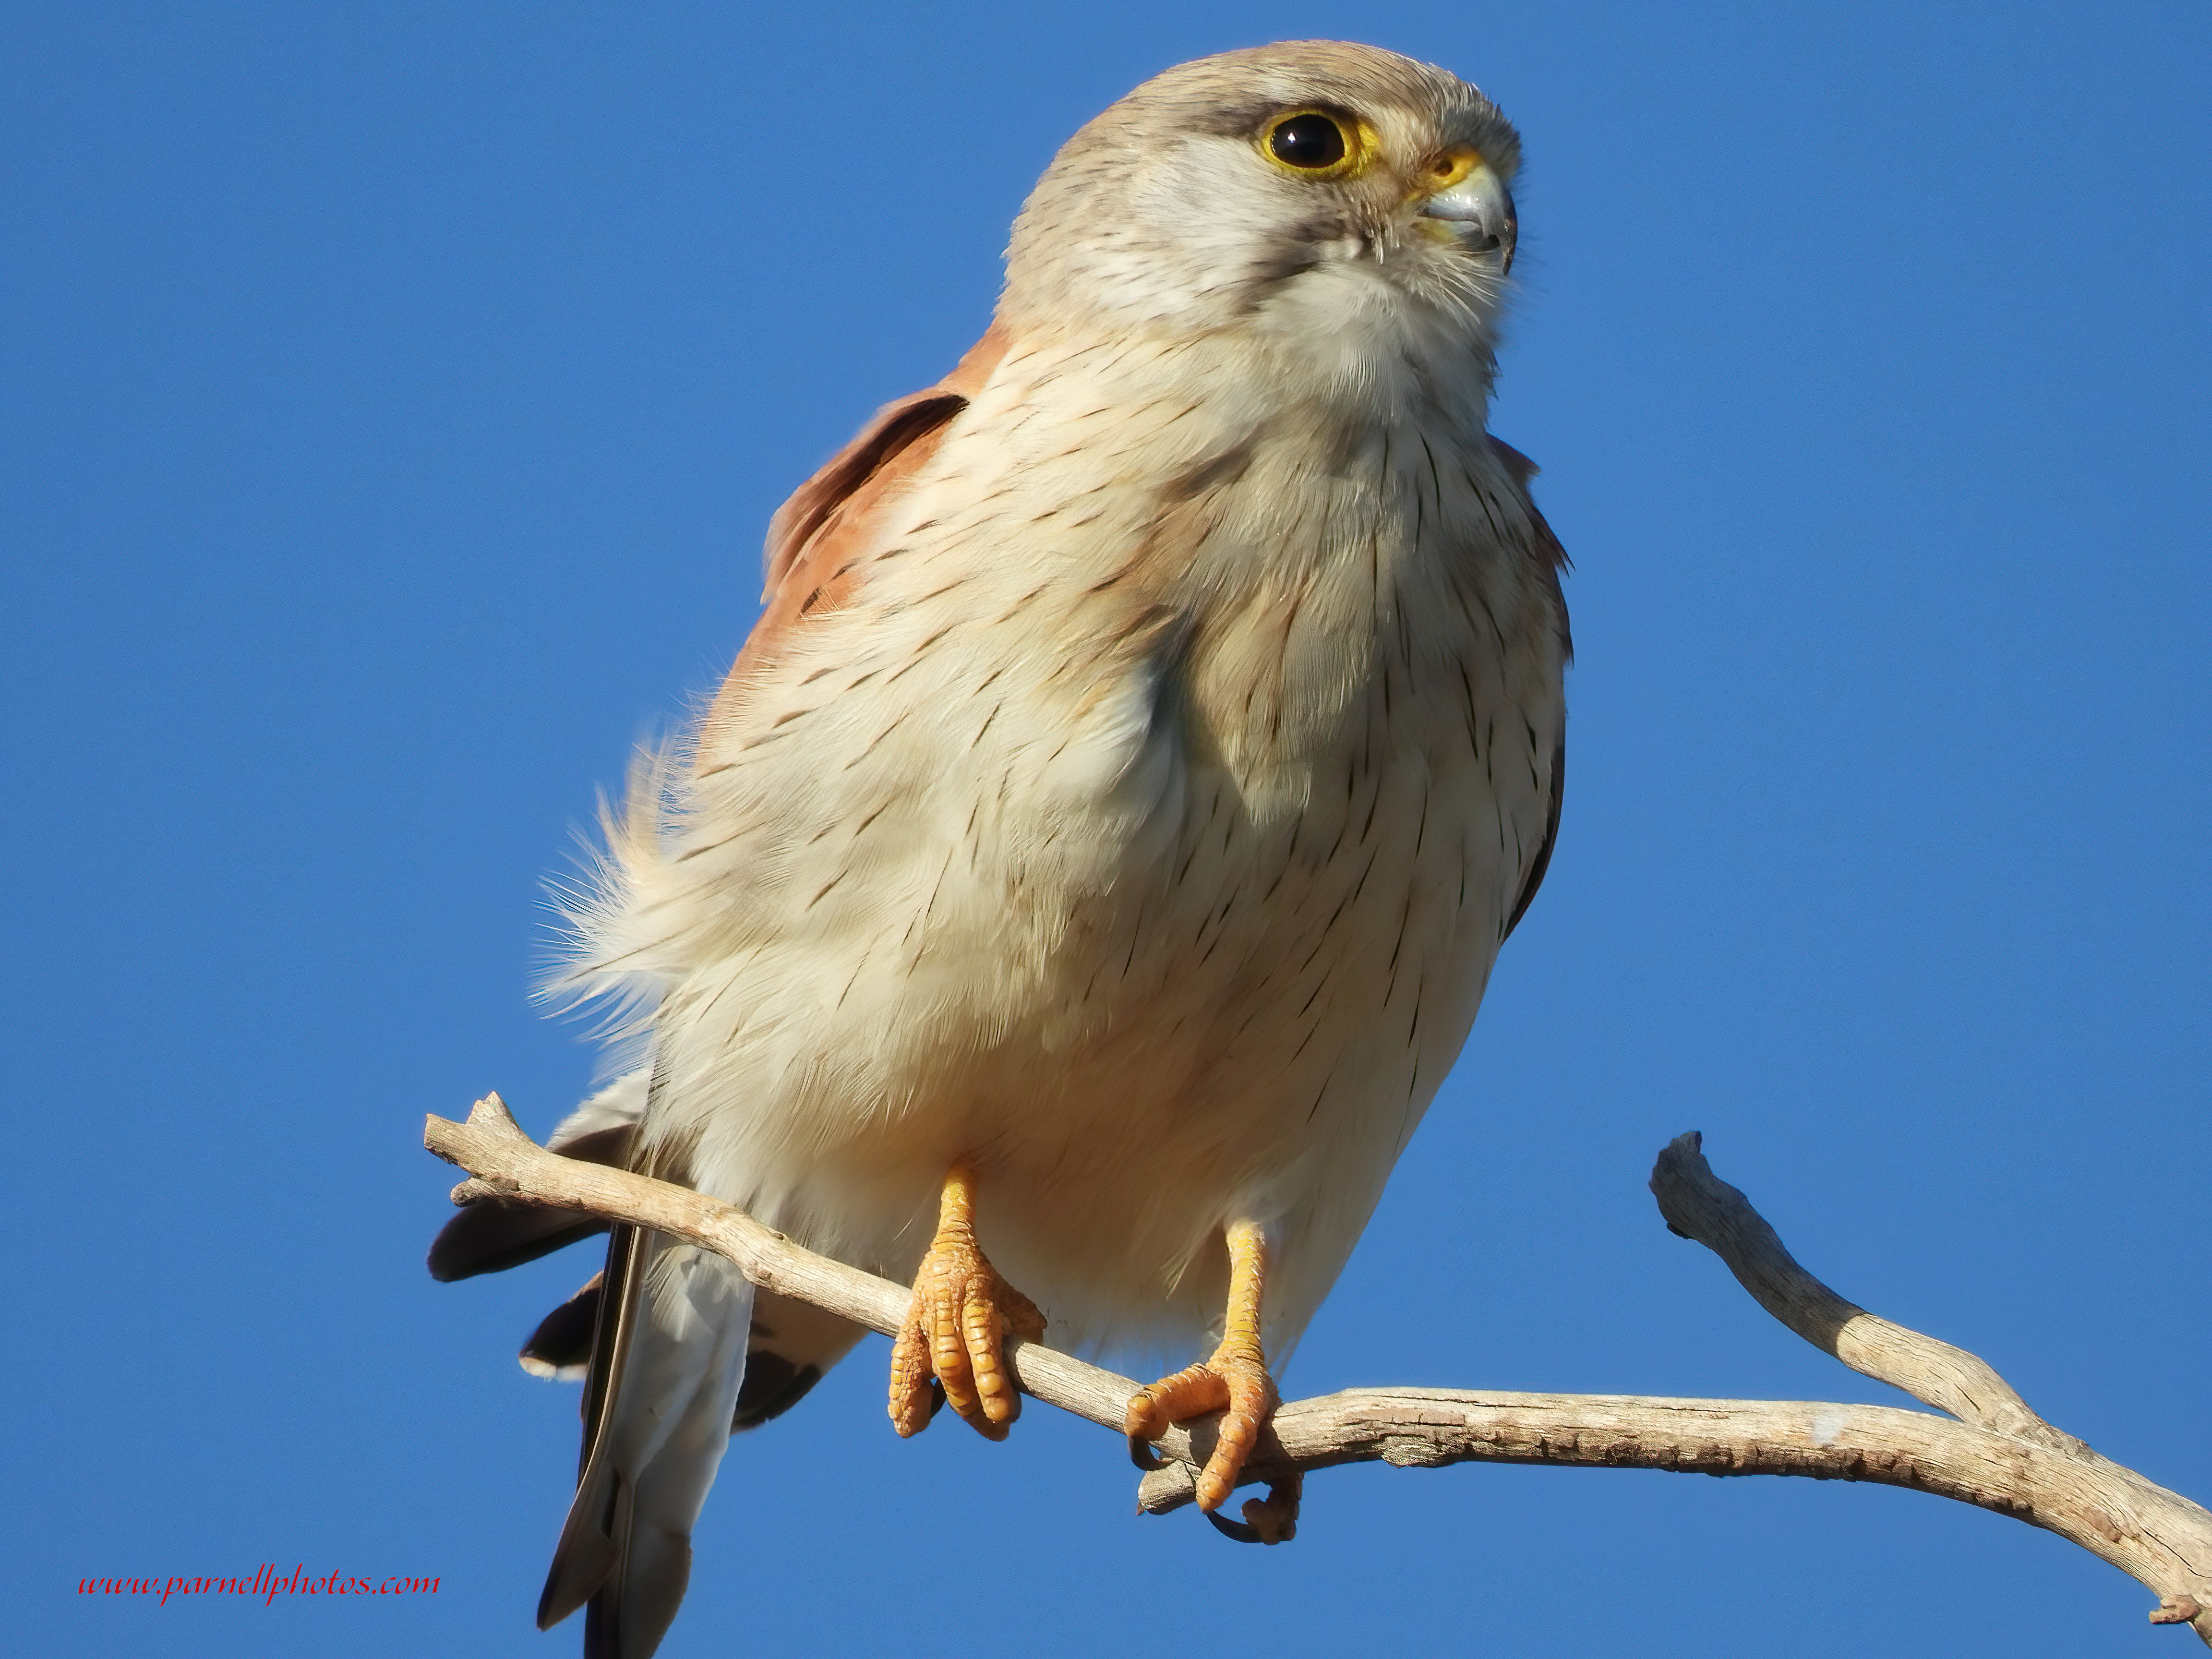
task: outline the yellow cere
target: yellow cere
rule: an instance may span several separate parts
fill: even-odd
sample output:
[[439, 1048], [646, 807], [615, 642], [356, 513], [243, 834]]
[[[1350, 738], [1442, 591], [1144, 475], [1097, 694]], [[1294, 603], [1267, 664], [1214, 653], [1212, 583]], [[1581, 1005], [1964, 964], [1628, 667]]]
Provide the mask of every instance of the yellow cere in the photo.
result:
[[1430, 162], [1417, 193], [1423, 196], [1432, 195], [1456, 185], [1484, 165], [1481, 156], [1474, 150], [1462, 149], [1439, 154]]

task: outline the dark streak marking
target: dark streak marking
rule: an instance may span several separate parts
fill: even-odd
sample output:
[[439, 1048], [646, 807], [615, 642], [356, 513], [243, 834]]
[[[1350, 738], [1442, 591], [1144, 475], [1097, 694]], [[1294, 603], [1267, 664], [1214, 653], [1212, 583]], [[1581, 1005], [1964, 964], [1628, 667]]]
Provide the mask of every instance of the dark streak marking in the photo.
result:
[[1187, 876], [1200, 848], [1200, 844], [1194, 840], [1189, 851], [1176, 874], [1174, 884], [1180, 886]]
[[1313, 1105], [1309, 1111], [1307, 1121], [1310, 1125], [1313, 1121], [1324, 1098], [1328, 1086], [1333, 1081], [1334, 1073], [1333, 1069], [1325, 1078]]
[[1008, 620], [1045, 592], [1051, 584], [1043, 582], [1015, 601], [1014, 605], [995, 619], [999, 623]]
[[949, 872], [953, 858], [957, 855], [957, 849], [947, 854], [945, 861], [933, 886], [930, 898], [921, 918], [910, 924], [906, 937], [910, 938], [916, 927], [926, 927], [933, 915], [934, 907], [941, 892], [943, 880]]
[[[1395, 988], [1396, 969], [1407, 934], [1413, 905], [1413, 892], [1409, 885], [1403, 910], [1397, 939], [1388, 965], [1391, 987]], [[1392, 991], [1387, 989], [1384, 1000], [1386, 1005], [1390, 1000]]]
[[848, 772], [868, 757], [883, 740], [890, 736], [907, 719], [911, 708], [903, 709], [885, 726], [872, 738], [860, 753], [848, 761], [842, 769]]
[[[702, 1018], [712, 1012], [720, 1002], [738, 983], [738, 975], [733, 974], [727, 976], [696, 1012], [696, 1018]], [[743, 1030], [742, 1020], [738, 1029]]]
[[1503, 634], [1486, 598], [1478, 586], [1474, 590], [1474, 596], [1477, 603], [1481, 608], [1492, 632], [1502, 659], [1506, 651]]
[[864, 969], [869, 958], [870, 951], [864, 951], [861, 955], [839, 997], [833, 1011], [841, 1010], [860, 974]]
[[926, 653], [955, 628], [957, 623], [951, 623], [939, 629], [920, 642], [915, 648], [908, 660], [890, 674], [884, 683], [887, 685], [894, 684], [906, 674], [921, 665], [926, 659]]
[[1364, 889], [1364, 884], [1371, 872], [1380, 850], [1378, 847], [1370, 855], [1367, 863], [1347, 899], [1346, 903], [1356, 902]]
[[1346, 908], [1355, 901], [1374, 865], [1376, 853], [1371, 852], [1369, 860], [1352, 892], [1341, 899], [1323, 926], [1314, 949], [1296, 971], [1301, 973], [1312, 963], [1326, 942], [1328, 934]]
[[686, 862], [694, 858], [729, 845], [737, 839], [743, 831], [738, 831], [720, 840], [695, 848], [688, 848], [671, 861], [678, 865]]
[[1421, 444], [1430, 472], [1432, 495], [1440, 521], [1444, 517], [1441, 497], [1440, 478], [1433, 452], [1425, 434], [1417, 430], [1416, 435]]

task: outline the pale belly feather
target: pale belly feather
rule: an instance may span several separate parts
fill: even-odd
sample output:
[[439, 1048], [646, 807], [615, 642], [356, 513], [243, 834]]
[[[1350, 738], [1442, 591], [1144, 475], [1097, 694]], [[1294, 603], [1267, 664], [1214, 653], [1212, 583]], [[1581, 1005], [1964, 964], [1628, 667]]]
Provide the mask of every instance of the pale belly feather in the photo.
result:
[[[1267, 1310], [1272, 1343], [1292, 1342], [1334, 1279], [1468, 1030], [1508, 915], [1544, 831], [1560, 714], [1552, 620], [1514, 563], [1458, 498], [1497, 482], [1470, 462], [1449, 482], [1390, 472], [1348, 519], [1340, 480], [1269, 472], [1264, 455], [1216, 506], [1214, 564], [1100, 580], [1159, 517], [1153, 501], [1109, 502], [1086, 536], [1032, 538], [1019, 568], [978, 562], [991, 458], [963, 457], [956, 441], [937, 481], [915, 498], [913, 550], [874, 574], [848, 609], [823, 619], [720, 728], [678, 787], [676, 817], [631, 837], [621, 902], [594, 922], [602, 961], [620, 959], [658, 975], [649, 1138], [702, 1188], [744, 1206], [804, 1243], [896, 1277], [909, 1275], [931, 1231], [938, 1182], [955, 1158], [975, 1160], [981, 1182], [981, 1237], [998, 1264], [1046, 1310], [1056, 1343], [1185, 1350], [1218, 1318], [1223, 1223], [1267, 1224], [1276, 1249]], [[1315, 544], [1303, 564], [1249, 544], [1279, 536], [1289, 502]]]

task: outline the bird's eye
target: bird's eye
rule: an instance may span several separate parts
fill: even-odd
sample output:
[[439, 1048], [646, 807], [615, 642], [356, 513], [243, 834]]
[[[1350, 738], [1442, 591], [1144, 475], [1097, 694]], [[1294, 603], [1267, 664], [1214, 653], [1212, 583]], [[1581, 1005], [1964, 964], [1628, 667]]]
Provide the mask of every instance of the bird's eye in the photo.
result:
[[1322, 173], [1337, 167], [1350, 153], [1346, 133], [1336, 119], [1320, 112], [1308, 111], [1281, 117], [1268, 129], [1265, 143], [1268, 155], [1285, 166], [1300, 172]]

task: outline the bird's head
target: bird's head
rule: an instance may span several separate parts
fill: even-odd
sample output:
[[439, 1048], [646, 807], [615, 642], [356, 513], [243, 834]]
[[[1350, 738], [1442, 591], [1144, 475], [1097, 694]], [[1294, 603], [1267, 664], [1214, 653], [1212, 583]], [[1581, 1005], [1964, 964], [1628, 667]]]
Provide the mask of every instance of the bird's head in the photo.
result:
[[1185, 337], [1245, 329], [1358, 351], [1469, 349], [1486, 362], [1514, 255], [1516, 228], [1510, 184], [1520, 161], [1516, 131], [1480, 91], [1445, 71], [1375, 47], [1334, 42], [1293, 42], [1228, 53], [1182, 64], [1146, 82], [1085, 126], [1061, 150], [1026, 203], [1012, 234], [1002, 314], [1012, 323]]

